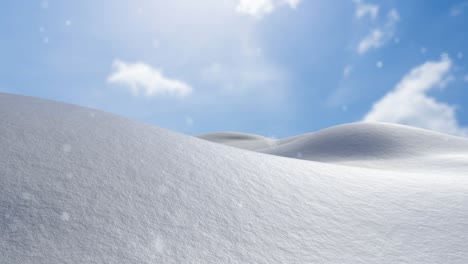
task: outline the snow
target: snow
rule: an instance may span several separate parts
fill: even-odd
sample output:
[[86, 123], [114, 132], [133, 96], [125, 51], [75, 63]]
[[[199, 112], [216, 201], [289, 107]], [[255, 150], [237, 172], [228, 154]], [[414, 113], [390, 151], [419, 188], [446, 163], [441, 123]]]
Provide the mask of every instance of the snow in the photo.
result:
[[277, 140], [273, 140], [254, 135], [248, 135], [254, 140], [247, 142], [236, 137], [237, 133], [229, 133], [230, 137], [217, 140], [227, 133], [223, 132], [199, 136], [201, 138], [211, 141], [231, 146], [279, 156], [359, 167], [408, 172], [419, 172], [427, 174], [463, 174], [468, 171], [468, 139], [402, 125], [383, 123], [364, 122], [343, 125], [330, 128], [318, 132]]
[[266, 148], [271, 146], [275, 144], [275, 140], [260, 136], [256, 135], [249, 134], [236, 132], [220, 132], [218, 133], [214, 133], [202, 135], [198, 135], [199, 138], [218, 143], [243, 149], [250, 150], [256, 150]]
[[[466, 161], [467, 140], [403, 126], [376, 124], [352, 124], [332, 128], [315, 133], [277, 141], [244, 134], [236, 139], [235, 133], [220, 135], [218, 141], [241, 140], [244, 147], [255, 149], [268, 145], [263, 151], [274, 156], [210, 142], [95, 110], [34, 98], [0, 93], [0, 263], [308, 263], [468, 263], [468, 185]], [[282, 157], [299, 150], [303, 159]], [[394, 164], [400, 164], [396, 170], [391, 170]], [[432, 170], [433, 162], [439, 170]], [[425, 162], [408, 161], [420, 159]]]

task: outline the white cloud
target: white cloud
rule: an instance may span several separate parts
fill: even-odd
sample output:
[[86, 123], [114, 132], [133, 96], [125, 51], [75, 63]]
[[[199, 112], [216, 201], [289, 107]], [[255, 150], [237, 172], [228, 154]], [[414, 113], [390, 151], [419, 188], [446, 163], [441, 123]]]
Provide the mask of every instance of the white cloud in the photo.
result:
[[292, 9], [296, 9], [299, 4], [301, 0], [285, 0], [285, 1]]
[[361, 0], [354, 0], [353, 2], [355, 3], [356, 7], [355, 15], [357, 18], [361, 18], [368, 15], [369, 16], [373, 19], [377, 18], [377, 17], [379, 10], [379, 6], [374, 4], [369, 4], [365, 3]]
[[187, 84], [181, 81], [168, 78], [164, 76], [160, 70], [152, 68], [151, 66], [144, 63], [128, 63], [118, 60], [114, 60], [113, 65], [113, 71], [107, 80], [110, 83], [115, 83], [124, 85], [128, 87], [131, 93], [135, 96], [142, 95], [148, 97], [163, 95], [173, 95], [182, 97], [191, 94], [192, 88]]
[[413, 69], [406, 75], [401, 80], [394, 89], [374, 104], [370, 112], [364, 117], [364, 121], [371, 121], [397, 123], [409, 125], [460, 136], [468, 136], [468, 128], [462, 127], [458, 124], [454, 106], [441, 102], [427, 95], [428, 91], [444, 83], [447, 78], [450, 78], [449, 73], [452, 66], [451, 60], [447, 58], [441, 58], [441, 61], [433, 61], [427, 62]]
[[379, 48], [391, 39], [392, 39], [394, 34], [396, 25], [400, 19], [398, 12], [394, 8], [387, 14], [387, 18], [385, 24], [380, 28], [375, 29], [369, 32], [369, 34], [363, 38], [360, 42], [358, 46], [358, 53], [363, 54], [367, 52], [368, 50], [373, 49]]
[[272, 13], [276, 7], [286, 4], [292, 9], [296, 9], [299, 4], [301, 0], [240, 0], [236, 8], [236, 12], [249, 15], [257, 18], [261, 18], [265, 15]]
[[237, 12], [246, 14], [259, 18], [266, 14], [268, 14], [272, 12], [274, 8], [273, 1], [271, 0], [241, 0], [236, 8]]
[[362, 39], [358, 46], [358, 51], [361, 55], [362, 54], [366, 52], [370, 49], [372, 48], [376, 48], [380, 47], [384, 43], [383, 39], [384, 35], [382, 31], [378, 29], [371, 31], [364, 39]]
[[468, 8], [468, 2], [463, 2], [454, 6], [450, 9], [450, 15], [456, 17], [454, 16], [458, 16], [462, 15], [465, 9]]

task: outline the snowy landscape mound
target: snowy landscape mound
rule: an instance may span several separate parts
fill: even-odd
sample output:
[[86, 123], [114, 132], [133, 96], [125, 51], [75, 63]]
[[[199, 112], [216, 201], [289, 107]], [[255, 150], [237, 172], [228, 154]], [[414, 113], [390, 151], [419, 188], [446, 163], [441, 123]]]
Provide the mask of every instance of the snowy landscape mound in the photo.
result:
[[199, 138], [214, 142], [243, 149], [250, 150], [257, 150], [267, 148], [275, 144], [275, 140], [270, 139], [262, 136], [250, 134], [235, 132], [220, 132], [216, 133], [213, 133], [196, 136]]
[[[385, 123], [375, 123], [361, 122], [336, 126], [313, 133], [277, 140], [258, 138], [265, 142], [266, 147], [258, 148], [259, 144], [249, 145], [243, 140], [244, 145], [237, 144], [235, 138], [228, 141], [228, 145], [274, 155], [293, 158], [332, 163], [338, 163], [362, 167], [389, 168], [406, 170], [410, 169], [431, 170], [443, 170], [447, 171], [448, 163], [457, 167], [457, 172], [462, 167], [468, 169], [468, 142], [466, 138], [457, 137], [407, 126]], [[216, 137], [217, 133], [213, 133], [210, 137], [204, 139], [226, 144], [225, 142], [210, 140]]]
[[[448, 174], [442, 170], [418, 172], [379, 170], [339, 164], [286, 158], [229, 147], [173, 132], [99, 111], [41, 99], [0, 93], [0, 263], [18, 264], [99, 263], [387, 263], [468, 263], [468, 180], [466, 168], [453, 163]], [[431, 147], [414, 150], [413, 155], [419, 151], [427, 154], [444, 152], [447, 145], [461, 153], [466, 143], [465, 139], [450, 137], [447, 144], [433, 140], [441, 135], [404, 128], [398, 130], [400, 142], [417, 142]], [[313, 140], [337, 139], [333, 129], [315, 135]], [[364, 139], [384, 150], [387, 144], [375, 141], [386, 139], [374, 134]], [[403, 160], [410, 157], [404, 151], [404, 146], [397, 146], [392, 155]], [[330, 150], [322, 149], [329, 161], [332, 154], [340, 155], [340, 147]], [[365, 157], [382, 154], [372, 149], [360, 157], [363, 165]], [[364, 140], [357, 135], [341, 142], [349, 142]], [[240, 140], [255, 141], [256, 137], [246, 136]], [[311, 138], [296, 138], [292, 143]]]

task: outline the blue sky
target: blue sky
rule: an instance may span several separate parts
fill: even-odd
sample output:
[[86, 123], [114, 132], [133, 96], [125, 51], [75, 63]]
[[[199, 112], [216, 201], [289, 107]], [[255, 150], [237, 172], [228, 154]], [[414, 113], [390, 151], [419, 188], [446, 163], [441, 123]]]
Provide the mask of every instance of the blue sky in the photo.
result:
[[71, 1], [3, 1], [0, 13], [0, 59], [0, 92], [28, 95], [62, 101], [103, 110], [188, 134], [197, 134], [218, 131], [239, 131], [280, 138], [313, 131], [339, 124], [361, 121], [380, 121], [406, 124], [468, 137], [468, 1], [425, 1], [279, 0], [203, 0]]

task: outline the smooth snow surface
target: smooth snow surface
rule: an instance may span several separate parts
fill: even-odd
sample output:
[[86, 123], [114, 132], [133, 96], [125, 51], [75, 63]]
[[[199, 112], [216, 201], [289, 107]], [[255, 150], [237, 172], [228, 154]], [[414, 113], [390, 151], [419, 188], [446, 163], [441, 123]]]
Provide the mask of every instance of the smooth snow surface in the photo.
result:
[[276, 144], [276, 141], [268, 138], [256, 135], [234, 132], [221, 132], [217, 133], [214, 133], [196, 136], [202, 139], [226, 145], [248, 150], [257, 150], [267, 148], [272, 146]]
[[[468, 263], [468, 184], [466, 162], [467, 140], [399, 126], [357, 124], [339, 127], [285, 141], [264, 151], [273, 154], [301, 150], [305, 158], [313, 161], [286, 158], [229, 147], [169, 131], [95, 110], [33, 98], [0, 94], [0, 263], [16, 264], [39, 263], [263, 263]], [[425, 163], [409, 162], [407, 166], [430, 167], [409, 173], [403, 171], [405, 161], [423, 157]], [[402, 163], [396, 170], [359, 168], [359, 162], [375, 168], [377, 163], [391, 169], [396, 158]], [[244, 135], [243, 141], [257, 141], [256, 137]], [[439, 170], [430, 169], [432, 159]], [[342, 165], [344, 161], [353, 162], [352, 166]]]
[[257, 138], [252, 144], [235, 137], [235, 133], [230, 133], [231, 137], [227, 138], [223, 141], [215, 140], [221, 135], [225, 135], [225, 132], [215, 133], [198, 137], [211, 141], [240, 148], [279, 156], [330, 163], [387, 170], [411, 171], [445, 175], [449, 173], [453, 173], [468, 172], [468, 139], [401, 125], [382, 123], [354, 123], [333, 127], [314, 133], [277, 140], [268, 139], [253, 135], [248, 135], [252, 138]]

